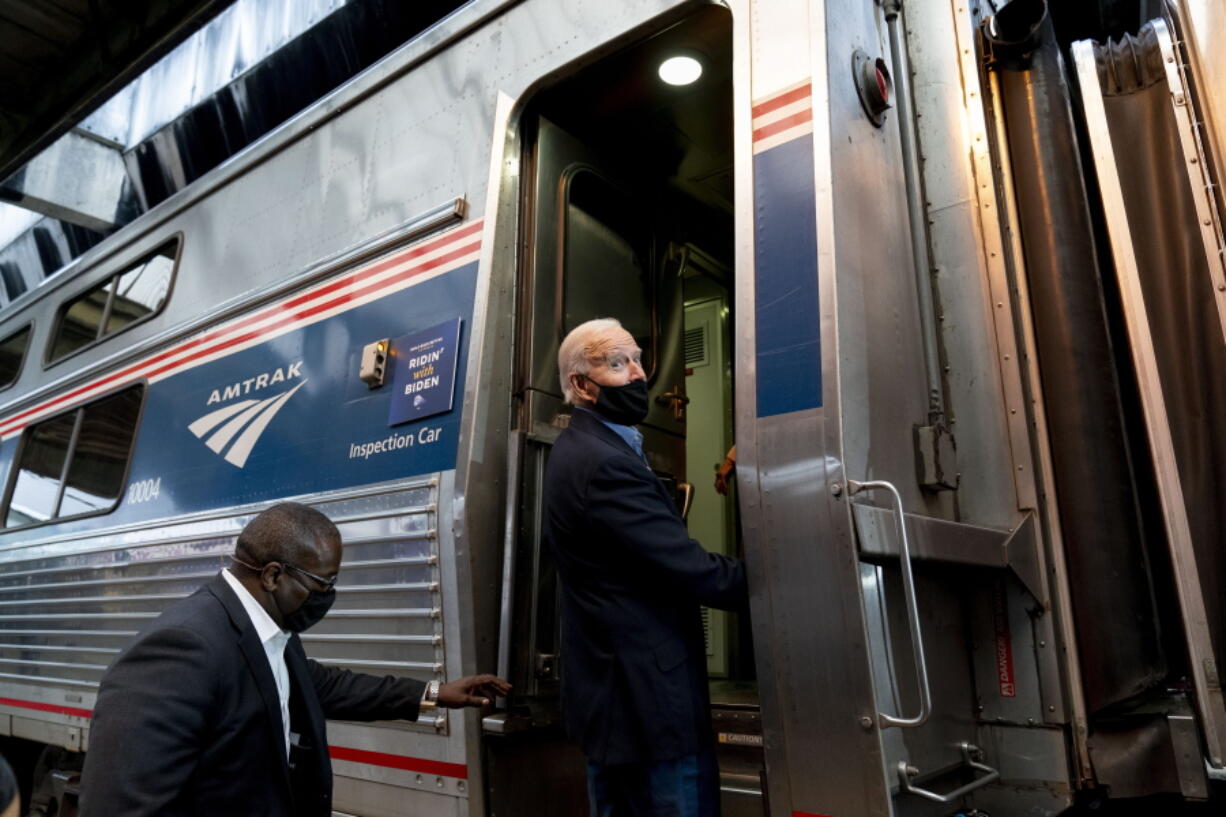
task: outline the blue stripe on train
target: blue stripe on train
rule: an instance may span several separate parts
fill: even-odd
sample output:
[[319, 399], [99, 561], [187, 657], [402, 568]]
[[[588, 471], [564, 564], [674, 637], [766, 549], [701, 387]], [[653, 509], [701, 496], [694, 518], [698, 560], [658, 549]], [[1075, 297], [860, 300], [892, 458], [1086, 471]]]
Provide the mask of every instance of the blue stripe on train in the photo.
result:
[[801, 137], [755, 155], [754, 161], [755, 237], [755, 317], [757, 380], [757, 416], [766, 417], [822, 406], [821, 360], [815, 200], [814, 195], [814, 163], [811, 138]]

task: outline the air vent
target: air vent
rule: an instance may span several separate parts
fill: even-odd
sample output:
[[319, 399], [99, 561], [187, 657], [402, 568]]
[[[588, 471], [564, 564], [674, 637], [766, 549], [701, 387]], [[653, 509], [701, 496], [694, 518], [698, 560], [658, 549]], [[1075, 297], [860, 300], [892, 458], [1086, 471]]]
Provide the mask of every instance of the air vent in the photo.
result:
[[694, 328], [685, 330], [684, 335], [684, 343], [685, 365], [692, 368], [707, 365], [709, 361], [707, 347], [707, 325], [705, 322]]

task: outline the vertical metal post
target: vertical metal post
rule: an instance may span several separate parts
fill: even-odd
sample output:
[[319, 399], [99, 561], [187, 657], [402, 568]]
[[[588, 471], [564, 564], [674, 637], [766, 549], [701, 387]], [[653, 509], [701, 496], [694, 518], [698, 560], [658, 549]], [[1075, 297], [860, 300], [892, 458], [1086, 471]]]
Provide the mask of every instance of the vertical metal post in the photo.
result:
[[913, 92], [904, 29], [900, 19], [902, 15], [902, 0], [885, 0], [884, 10], [889, 36], [894, 77], [894, 86], [904, 173], [914, 272], [916, 285], [923, 350], [927, 380], [928, 420], [929, 425], [945, 425], [945, 414], [931, 276], [932, 265], [928, 243], [927, 216], [924, 200], [918, 141], [914, 116]]

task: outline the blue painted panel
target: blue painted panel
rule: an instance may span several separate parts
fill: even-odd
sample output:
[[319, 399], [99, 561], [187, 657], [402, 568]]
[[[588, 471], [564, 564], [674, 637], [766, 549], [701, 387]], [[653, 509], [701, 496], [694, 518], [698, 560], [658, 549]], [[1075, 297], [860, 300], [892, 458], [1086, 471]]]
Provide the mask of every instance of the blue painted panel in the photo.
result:
[[822, 406], [821, 360], [815, 200], [814, 195], [814, 165], [811, 140], [803, 136], [758, 154], [754, 157], [755, 231], [755, 318], [757, 378], [757, 416], [765, 417]]
[[[451, 316], [470, 326], [478, 265], [474, 263], [378, 300], [150, 385], [130, 469], [129, 485], [158, 479], [157, 496], [126, 497], [113, 513], [14, 533], [19, 538], [83, 530], [284, 497], [350, 487], [452, 469], [455, 465], [462, 405], [426, 419], [388, 427], [392, 384], [371, 390], [357, 378], [363, 346], [380, 338], [395, 337], [439, 325], [440, 317]], [[461, 332], [455, 387], [460, 388], [465, 378], [469, 332]], [[0, 459], [7, 460], [17, 443], [17, 437], [0, 447]]]

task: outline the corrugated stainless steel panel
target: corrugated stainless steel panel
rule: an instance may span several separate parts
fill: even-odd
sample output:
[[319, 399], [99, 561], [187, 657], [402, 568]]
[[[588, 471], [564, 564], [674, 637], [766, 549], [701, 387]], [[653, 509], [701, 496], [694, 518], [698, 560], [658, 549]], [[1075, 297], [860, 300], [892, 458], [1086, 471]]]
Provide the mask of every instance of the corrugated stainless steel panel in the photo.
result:
[[[0, 552], [0, 678], [94, 690], [108, 665], [137, 630], [173, 602], [185, 597], [227, 565], [237, 534], [255, 511], [244, 508], [203, 521], [156, 522], [144, 527], [61, 540], [36, 541]], [[345, 544], [337, 602], [327, 618], [302, 637], [310, 656], [328, 665], [399, 676], [436, 677], [444, 671], [437, 519], [437, 479], [401, 488], [375, 490], [335, 499], [324, 497], [314, 504], [336, 522]], [[433, 731], [438, 724], [429, 718], [415, 727]]]

